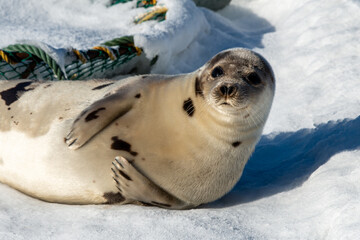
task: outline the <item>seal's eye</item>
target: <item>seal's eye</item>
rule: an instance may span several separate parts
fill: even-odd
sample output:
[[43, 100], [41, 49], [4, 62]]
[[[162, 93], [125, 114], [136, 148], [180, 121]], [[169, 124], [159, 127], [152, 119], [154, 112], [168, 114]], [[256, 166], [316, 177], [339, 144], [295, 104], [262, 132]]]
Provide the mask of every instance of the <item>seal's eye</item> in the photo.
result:
[[224, 73], [223, 69], [219, 66], [218, 66], [214, 68], [211, 74], [212, 77], [215, 78], [220, 76], [224, 74]]
[[250, 84], [253, 85], [257, 85], [261, 83], [261, 79], [257, 73], [253, 72], [251, 73], [246, 77], [246, 81]]

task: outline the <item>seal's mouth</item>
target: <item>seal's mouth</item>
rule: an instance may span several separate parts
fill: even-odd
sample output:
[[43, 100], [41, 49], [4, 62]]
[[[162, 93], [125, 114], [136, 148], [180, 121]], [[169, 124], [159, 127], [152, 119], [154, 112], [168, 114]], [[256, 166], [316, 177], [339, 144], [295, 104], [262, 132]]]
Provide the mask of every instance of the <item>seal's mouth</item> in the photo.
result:
[[244, 105], [243, 102], [239, 102], [238, 99], [229, 98], [227, 99], [220, 99], [216, 104], [217, 107], [223, 109], [232, 109], [238, 111], [236, 110], [241, 110], [246, 108], [247, 106]]
[[235, 107], [235, 104], [230, 101], [222, 101], [217, 104], [218, 106], [229, 107]]
[[226, 96], [218, 94], [218, 92], [214, 91], [213, 95], [212, 93], [212, 98], [215, 106], [217, 107], [224, 108], [229, 109], [227, 108], [232, 108], [236, 109], [241, 108], [243, 107], [245, 102], [246, 102], [244, 98], [240, 97], [239, 94], [236, 94], [232, 96], [224, 95]]

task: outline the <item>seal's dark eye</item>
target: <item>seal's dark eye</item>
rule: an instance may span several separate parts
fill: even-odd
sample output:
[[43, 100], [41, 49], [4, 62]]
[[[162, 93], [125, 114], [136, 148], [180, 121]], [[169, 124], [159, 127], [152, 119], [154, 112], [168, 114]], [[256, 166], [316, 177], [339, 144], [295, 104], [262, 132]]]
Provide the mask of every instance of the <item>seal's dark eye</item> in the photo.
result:
[[224, 73], [223, 69], [219, 66], [218, 66], [214, 68], [211, 74], [212, 77], [215, 78], [220, 76], [224, 74]]
[[261, 83], [261, 79], [257, 73], [253, 72], [247, 76], [246, 79], [248, 82], [249, 83], [252, 85], [257, 85]]

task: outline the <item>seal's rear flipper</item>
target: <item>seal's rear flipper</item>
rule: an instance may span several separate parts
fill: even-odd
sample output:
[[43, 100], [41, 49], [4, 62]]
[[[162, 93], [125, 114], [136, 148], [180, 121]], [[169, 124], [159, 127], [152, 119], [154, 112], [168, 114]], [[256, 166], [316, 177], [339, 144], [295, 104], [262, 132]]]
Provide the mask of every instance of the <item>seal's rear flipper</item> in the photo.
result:
[[121, 93], [115, 93], [95, 102], [79, 114], [79, 115], [74, 121], [70, 132], [67, 136], [65, 140], [66, 143], [70, 149], [77, 149], [84, 145], [88, 141], [99, 132], [107, 126], [113, 121], [119, 117], [127, 113], [132, 107], [133, 102], [133, 98], [128, 98]]
[[116, 157], [113, 163], [112, 171], [114, 175], [113, 177], [120, 192], [127, 200], [132, 200], [137, 201], [143, 203], [147, 205], [152, 205], [164, 208], [173, 209], [185, 209], [195, 207], [195, 206], [186, 203], [169, 194], [151, 181], [137, 170], [129, 161], [122, 157]]

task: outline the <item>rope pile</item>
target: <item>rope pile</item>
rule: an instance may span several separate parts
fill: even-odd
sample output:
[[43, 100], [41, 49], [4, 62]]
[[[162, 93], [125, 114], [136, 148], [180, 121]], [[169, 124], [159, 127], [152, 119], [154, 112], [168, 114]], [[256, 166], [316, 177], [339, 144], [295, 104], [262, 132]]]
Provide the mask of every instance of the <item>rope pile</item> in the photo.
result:
[[[39, 46], [28, 44], [14, 44], [0, 50], [0, 80], [25, 79], [62, 80], [68, 79], [70, 80], [87, 79], [96, 76], [100, 77], [104, 75], [109, 76], [109, 72], [118, 72], [120, 71], [128, 73], [133, 69], [120, 69], [126, 67], [125, 63], [142, 54], [143, 50], [134, 45], [134, 40], [132, 36], [125, 36], [111, 40], [87, 50], [69, 49], [59, 49], [65, 52], [64, 66], [60, 66], [58, 62], [47, 52]], [[137, 24], [151, 20], [161, 21], [165, 20], [167, 8], [163, 6], [156, 6], [156, 0], [144, 0], [136, 2], [136, 7], [142, 7], [150, 9], [133, 21]], [[132, 0], [111, 0], [110, 6], [120, 3], [124, 3]], [[155, 64], [157, 57], [151, 61], [151, 64]]]
[[[142, 7], [148, 8], [149, 7], [155, 6], [157, 3], [157, 1], [155, 0], [138, 0], [136, 4], [136, 6], [137, 8]], [[112, 6], [120, 3], [124, 3], [132, 1], [133, 0], [111, 0], [109, 4], [108, 5], [108, 6]]]

